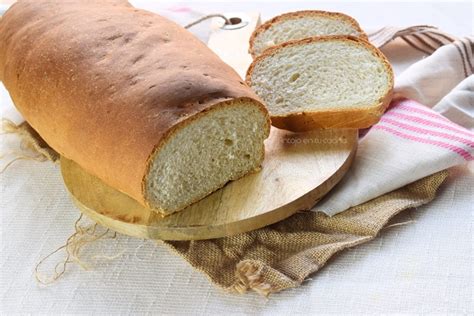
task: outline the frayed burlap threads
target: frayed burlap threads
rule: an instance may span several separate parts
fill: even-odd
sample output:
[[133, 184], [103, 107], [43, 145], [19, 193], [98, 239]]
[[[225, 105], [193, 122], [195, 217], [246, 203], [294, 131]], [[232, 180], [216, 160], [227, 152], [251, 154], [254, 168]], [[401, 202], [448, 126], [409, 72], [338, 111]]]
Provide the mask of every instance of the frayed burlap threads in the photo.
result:
[[14, 163], [20, 160], [32, 160], [41, 162], [50, 161], [57, 163], [59, 160], [59, 154], [50, 147], [44, 141], [30, 125], [26, 121], [19, 124], [16, 124], [10, 120], [2, 117], [2, 126], [3, 134], [15, 134], [21, 138], [21, 149], [25, 149], [36, 154], [32, 156], [23, 151], [6, 153], [1, 155], [0, 158], [11, 155], [15, 157], [4, 165], [0, 172], [2, 173], [10, 167]]
[[42, 156], [44, 161], [48, 160], [56, 163], [59, 159], [59, 154], [47, 144], [31, 126], [25, 121], [17, 125], [12, 121], [2, 117], [2, 129], [4, 133], [11, 134], [9, 133], [17, 134], [21, 139], [22, 148], [26, 148], [35, 152]]
[[250, 288], [262, 295], [267, 296], [273, 291], [273, 293], [276, 289], [272, 287], [271, 283], [266, 282], [262, 274], [262, 267], [261, 263], [250, 260], [244, 260], [246, 261], [239, 262], [236, 267], [236, 275], [237, 281], [232, 287], [232, 289], [241, 294], [246, 292]]
[[[81, 252], [85, 246], [89, 245], [103, 239], [114, 239], [117, 237], [117, 233], [104, 228], [96, 223], [94, 224], [88, 224], [84, 226], [80, 225], [81, 220], [83, 217], [81, 213], [74, 225], [75, 231], [67, 240], [65, 244], [59, 247], [46, 256], [41, 259], [37, 264], [34, 271], [35, 277], [38, 282], [43, 285], [47, 285], [55, 282], [65, 273], [69, 264], [76, 264], [85, 270], [90, 269], [90, 264], [82, 257]], [[51, 277], [46, 275], [40, 271], [40, 267], [52, 256], [62, 250], [65, 250], [66, 254], [64, 258], [55, 264]], [[92, 257], [92, 259], [97, 258], [112, 260], [121, 256], [125, 252], [123, 251], [113, 256], [96, 255]]]
[[[85, 247], [103, 239], [110, 238], [115, 239], [117, 234], [97, 224], [91, 224], [81, 225], [81, 221], [83, 217], [81, 213], [74, 225], [75, 232], [66, 240], [65, 244], [59, 247], [41, 259], [37, 264], [34, 270], [35, 279], [41, 284], [46, 285], [56, 282], [66, 271], [69, 264], [76, 264], [85, 270], [89, 269], [90, 264], [82, 256], [82, 251]], [[3, 172], [16, 161], [21, 160], [50, 161], [54, 163], [58, 163], [60, 157], [58, 153], [51, 148], [27, 122], [16, 124], [10, 120], [2, 117], [2, 129], [4, 134], [14, 134], [20, 137], [21, 141], [20, 146], [24, 151], [7, 153], [3, 156], [11, 155], [16, 156], [6, 164], [0, 172]], [[53, 271], [49, 277], [40, 271], [41, 266], [50, 258], [61, 250], [65, 251], [64, 259], [59, 260], [54, 266]], [[124, 251], [112, 256], [96, 255], [89, 259], [97, 259], [112, 260], [122, 255]], [[32, 152], [36, 155], [31, 156], [26, 151]]]

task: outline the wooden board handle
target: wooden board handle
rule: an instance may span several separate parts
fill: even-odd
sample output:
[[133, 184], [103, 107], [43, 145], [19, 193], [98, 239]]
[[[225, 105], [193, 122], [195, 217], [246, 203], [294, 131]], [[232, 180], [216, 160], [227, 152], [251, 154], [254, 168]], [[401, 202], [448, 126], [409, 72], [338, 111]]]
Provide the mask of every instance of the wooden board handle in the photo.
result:
[[224, 25], [223, 19], [216, 18], [212, 20], [211, 27], [211, 33], [209, 38], [208, 45], [222, 60], [234, 68], [243, 80], [245, 76], [248, 67], [253, 60], [248, 52], [249, 44], [249, 38], [254, 30], [260, 23], [260, 14], [256, 12], [230, 12], [224, 14], [230, 21], [236, 23], [231, 25]]

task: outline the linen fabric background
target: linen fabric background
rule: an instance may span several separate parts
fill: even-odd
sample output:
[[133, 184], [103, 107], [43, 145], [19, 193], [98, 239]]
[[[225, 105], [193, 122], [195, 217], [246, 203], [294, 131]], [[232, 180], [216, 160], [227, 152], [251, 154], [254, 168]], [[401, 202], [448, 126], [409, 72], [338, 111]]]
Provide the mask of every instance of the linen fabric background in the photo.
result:
[[[192, 269], [179, 257], [169, 253], [165, 247], [156, 247], [155, 243], [121, 236], [114, 240], [104, 240], [90, 249], [91, 254], [101, 251], [104, 257], [98, 257], [87, 272], [73, 265], [64, 277], [51, 287], [41, 287], [34, 282], [33, 269], [37, 262], [56, 247], [72, 233], [77, 211], [69, 200], [57, 168], [53, 164], [22, 161], [1, 175], [1, 275], [0, 310], [5, 313], [13, 312], [74, 313], [158, 313], [181, 314], [252, 313], [260, 312], [285, 314], [336, 313], [396, 313], [404, 312], [473, 314], [472, 291], [472, 188], [474, 184], [472, 164], [451, 169], [449, 178], [434, 201], [426, 206], [400, 214], [392, 221], [411, 224], [390, 227], [372, 242], [350, 249], [330, 262], [330, 264], [297, 289], [284, 291], [266, 301], [255, 295], [240, 296], [228, 295], [210, 285], [205, 277]], [[338, 10], [354, 15], [365, 25], [380, 26], [380, 21], [368, 9], [372, 9], [387, 17], [384, 22], [389, 23], [391, 16], [403, 21], [428, 23], [430, 19], [422, 17], [443, 16], [442, 23], [446, 30], [459, 28], [471, 4], [453, 9], [450, 5], [416, 4], [396, 5], [338, 4], [336, 9], [333, 3], [318, 3], [319, 9]], [[6, 92], [1, 89], [2, 115], [19, 121]], [[1, 142], [2, 152], [18, 148], [18, 137], [7, 136]], [[286, 11], [298, 8], [291, 2], [285, 6], [272, 4], [272, 10]], [[200, 4], [204, 11], [214, 12], [219, 7]], [[414, 50], [410, 55], [414, 61], [423, 55]], [[408, 59], [399, 64], [401, 70], [411, 63]], [[122, 255], [113, 261], [103, 258], [117, 254]], [[314, 3], [299, 8], [314, 7]]]

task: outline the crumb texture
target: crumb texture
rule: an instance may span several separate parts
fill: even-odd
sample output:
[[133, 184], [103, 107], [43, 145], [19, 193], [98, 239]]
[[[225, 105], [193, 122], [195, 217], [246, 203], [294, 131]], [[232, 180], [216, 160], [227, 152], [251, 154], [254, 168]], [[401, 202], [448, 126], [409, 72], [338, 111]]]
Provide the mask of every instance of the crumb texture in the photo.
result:
[[366, 46], [356, 42], [344, 40], [330, 40], [326, 41], [318, 41], [285, 47], [266, 57], [257, 61], [251, 74], [251, 84], [253, 89], [266, 103], [272, 115], [281, 115], [306, 111], [356, 109], [376, 106], [390, 88], [390, 71], [382, 59]]
[[267, 136], [268, 126], [267, 119], [260, 109], [252, 103], [241, 101], [237, 101], [233, 107], [228, 106], [216, 109], [178, 130], [155, 156], [148, 173], [146, 189], [148, 199], [153, 205], [161, 207], [167, 214], [181, 209], [202, 198], [221, 187], [230, 180], [237, 179], [259, 167], [263, 158], [263, 141]]
[[254, 55], [258, 56], [260, 54], [267, 48], [285, 42], [292, 40], [316, 36], [331, 35], [347, 35], [360, 36], [361, 32], [355, 28], [351, 21], [343, 18], [335, 18], [322, 15], [318, 16], [308, 16], [304, 17], [298, 17], [282, 20], [276, 23], [256, 36], [253, 43], [254, 47]]

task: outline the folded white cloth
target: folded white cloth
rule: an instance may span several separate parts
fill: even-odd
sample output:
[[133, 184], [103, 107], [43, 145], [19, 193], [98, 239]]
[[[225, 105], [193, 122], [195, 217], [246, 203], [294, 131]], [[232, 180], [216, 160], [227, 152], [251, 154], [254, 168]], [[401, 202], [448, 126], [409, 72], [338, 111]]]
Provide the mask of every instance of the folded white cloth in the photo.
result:
[[457, 86], [437, 104], [432, 109], [460, 125], [474, 132], [474, 75], [471, 75], [465, 79]]
[[396, 86], [395, 97], [406, 97], [417, 101], [427, 106], [432, 107], [435, 105], [457, 85], [465, 78], [473, 74], [474, 70], [473, 45], [474, 38], [465, 38], [448, 45], [445, 45], [436, 50], [432, 55], [412, 65], [396, 78]]
[[[354, 206], [365, 202], [434, 173], [474, 159], [474, 133], [463, 127], [473, 128], [474, 97], [472, 69], [473, 44], [471, 39], [466, 38], [441, 47], [430, 56], [414, 64], [402, 73], [396, 82], [396, 96], [406, 96], [426, 103], [426, 105], [406, 98], [399, 98], [394, 101], [379, 123], [373, 126], [360, 141], [358, 150], [353, 165], [340, 183], [322, 200], [312, 210], [321, 211], [329, 215], [334, 215]], [[441, 111], [446, 117], [433, 110]], [[447, 117], [455, 121], [450, 121]]]

